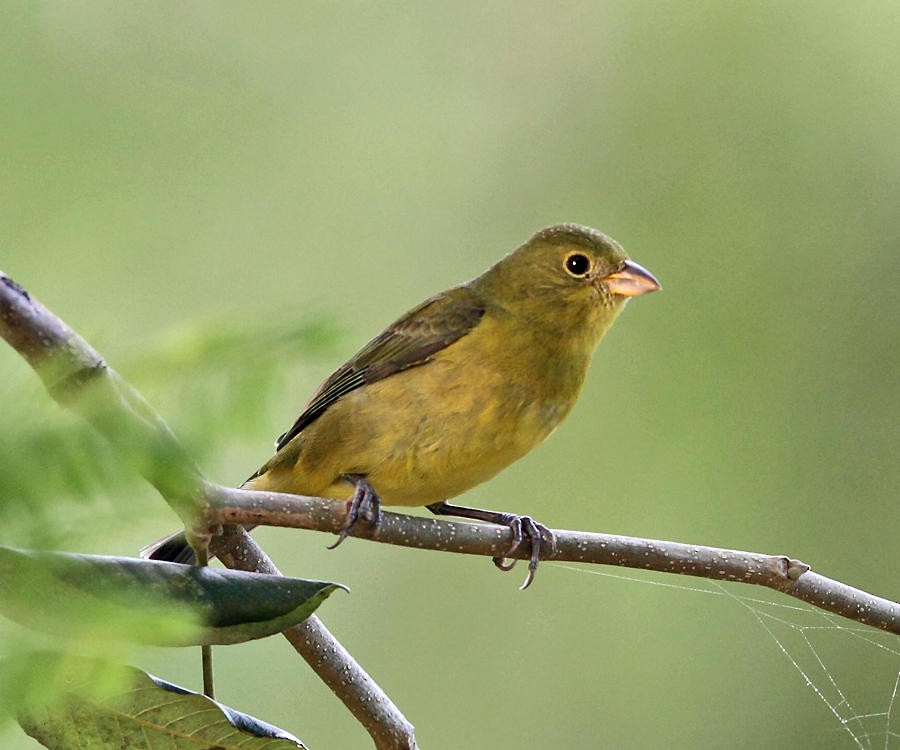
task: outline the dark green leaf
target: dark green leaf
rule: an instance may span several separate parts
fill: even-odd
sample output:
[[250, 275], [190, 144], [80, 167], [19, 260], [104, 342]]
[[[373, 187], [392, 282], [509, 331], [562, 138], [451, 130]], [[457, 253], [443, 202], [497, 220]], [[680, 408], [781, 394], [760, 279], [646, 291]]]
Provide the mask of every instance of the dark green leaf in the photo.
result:
[[0, 613], [27, 626], [72, 637], [83, 636], [91, 642], [108, 639], [172, 646], [238, 643], [275, 634], [307, 618], [340, 584], [128, 558], [29, 551], [0, 547]]

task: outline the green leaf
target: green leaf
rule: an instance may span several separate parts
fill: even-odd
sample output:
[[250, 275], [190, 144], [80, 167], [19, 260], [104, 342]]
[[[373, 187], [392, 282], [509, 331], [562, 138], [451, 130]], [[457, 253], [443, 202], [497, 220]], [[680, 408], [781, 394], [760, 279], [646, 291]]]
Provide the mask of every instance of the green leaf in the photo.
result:
[[34, 628], [93, 643], [107, 639], [168, 646], [238, 643], [275, 634], [304, 620], [336, 589], [344, 588], [341, 584], [129, 558], [31, 551], [0, 547], [0, 612], [12, 620]]
[[[44, 701], [37, 701], [19, 709], [17, 718], [22, 729], [46, 747], [56, 750], [117, 750], [164, 747], [170, 750], [196, 750], [212, 748], [219, 750], [292, 750], [305, 747], [298, 738], [272, 725], [134, 668], [46, 653], [32, 655], [34, 671], [45, 674], [55, 674], [55, 682], [66, 686]], [[98, 688], [97, 674], [104, 674], [103, 689]]]

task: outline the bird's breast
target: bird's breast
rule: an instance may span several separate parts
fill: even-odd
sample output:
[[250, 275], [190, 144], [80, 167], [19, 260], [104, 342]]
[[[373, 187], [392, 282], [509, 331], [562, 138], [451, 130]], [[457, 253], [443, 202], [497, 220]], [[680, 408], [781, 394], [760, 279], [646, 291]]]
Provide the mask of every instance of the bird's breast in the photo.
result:
[[[452, 347], [444, 356], [371, 386], [383, 394], [385, 403], [392, 403], [391, 414], [383, 417], [395, 427], [376, 434], [381, 461], [367, 470], [373, 485], [388, 504], [423, 504], [453, 497], [488, 479], [535, 448], [557, 427], [572, 408], [585, 374], [576, 368], [570, 373], [559, 362], [485, 359], [477, 359], [464, 347]], [[552, 374], [545, 371], [548, 365], [555, 368]]]

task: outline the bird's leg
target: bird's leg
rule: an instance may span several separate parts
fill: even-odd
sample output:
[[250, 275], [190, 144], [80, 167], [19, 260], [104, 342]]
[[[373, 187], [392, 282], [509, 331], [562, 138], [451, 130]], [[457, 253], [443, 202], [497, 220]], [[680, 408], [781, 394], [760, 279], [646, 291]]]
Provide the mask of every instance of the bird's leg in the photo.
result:
[[509, 527], [512, 533], [512, 541], [504, 555], [492, 558], [495, 566], [504, 571], [512, 570], [516, 562], [515, 558], [508, 564], [505, 559], [517, 551], [526, 537], [529, 541], [531, 546], [531, 554], [528, 567], [528, 574], [521, 589], [525, 589], [533, 582], [541, 556], [542, 543], [546, 540], [550, 546], [551, 554], [556, 552], [556, 544], [554, 534], [545, 526], [535, 521], [530, 516], [499, 512], [455, 505], [443, 501], [426, 506], [432, 513], [439, 515], [448, 515], [482, 521]]
[[377, 532], [381, 519], [381, 501], [374, 489], [363, 475], [347, 474], [342, 477], [355, 486], [354, 494], [349, 502], [347, 515], [338, 535], [338, 540], [327, 548], [332, 550], [343, 542], [356, 525], [360, 518], [365, 518]]

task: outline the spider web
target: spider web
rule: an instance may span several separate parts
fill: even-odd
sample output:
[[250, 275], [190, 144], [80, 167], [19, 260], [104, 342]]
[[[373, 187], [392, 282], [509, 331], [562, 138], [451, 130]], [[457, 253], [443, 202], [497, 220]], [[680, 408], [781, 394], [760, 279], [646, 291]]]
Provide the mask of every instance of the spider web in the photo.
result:
[[[823, 704], [846, 734], [849, 747], [861, 750], [900, 750], [900, 641], [895, 635], [853, 622], [801, 602], [772, 601], [762, 598], [735, 594], [734, 589], [741, 584], [726, 585], [719, 581], [704, 579], [708, 587], [677, 584], [555, 563], [554, 568], [724, 598], [743, 608], [757, 622], [778, 650], [802, 679], [805, 685]], [[882, 695], [886, 689], [888, 695], [884, 709], [865, 712], [858, 711], [856, 703], [871, 703], [871, 696], [851, 697], [849, 688], [842, 688], [837, 667], [831, 666], [839, 653], [847, 651], [848, 640], [864, 649], [870, 661], [879, 665], [873, 671], [873, 678], [883, 677]]]

